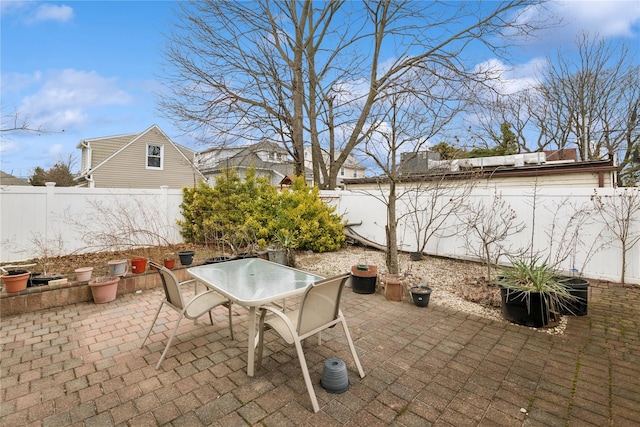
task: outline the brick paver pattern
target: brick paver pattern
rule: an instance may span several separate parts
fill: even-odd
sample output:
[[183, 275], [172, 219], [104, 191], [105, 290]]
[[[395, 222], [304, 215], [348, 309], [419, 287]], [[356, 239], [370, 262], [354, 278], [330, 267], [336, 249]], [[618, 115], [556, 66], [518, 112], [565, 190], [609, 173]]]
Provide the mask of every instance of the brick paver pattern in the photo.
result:
[[[273, 332], [267, 332], [264, 364], [252, 379], [246, 375], [247, 309], [234, 305], [235, 342], [230, 339], [223, 306], [216, 309], [213, 326], [205, 315], [196, 323], [185, 321], [160, 370], [154, 369], [177, 315], [174, 311], [163, 312], [145, 348], [139, 347], [162, 297], [161, 288], [120, 296], [109, 304], [84, 303], [3, 318], [1, 328], [0, 422], [2, 426], [130, 426], [161, 425], [184, 426], [308, 425], [321, 426], [625, 426], [640, 425], [640, 287], [596, 283], [589, 288], [589, 315], [569, 318], [566, 331], [560, 336], [464, 313], [433, 303], [421, 309], [408, 300], [392, 303], [379, 294], [359, 295], [345, 288], [342, 305], [366, 375], [360, 380], [339, 327], [324, 333], [321, 347], [314, 338], [305, 343], [305, 351], [321, 410], [314, 415], [294, 348], [285, 345]], [[325, 359], [337, 356], [347, 363], [351, 385], [345, 393], [328, 394], [319, 384]]]

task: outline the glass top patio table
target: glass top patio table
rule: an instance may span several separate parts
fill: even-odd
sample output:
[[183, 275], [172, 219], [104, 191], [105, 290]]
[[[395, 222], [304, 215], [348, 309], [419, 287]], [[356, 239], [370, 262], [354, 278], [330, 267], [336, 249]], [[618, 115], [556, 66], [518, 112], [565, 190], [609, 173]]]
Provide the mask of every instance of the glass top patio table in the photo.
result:
[[257, 258], [248, 258], [193, 267], [187, 270], [189, 275], [228, 298], [231, 302], [247, 307], [249, 311], [248, 334], [247, 376], [254, 376], [254, 369], [256, 338], [256, 316], [257, 308], [266, 304], [289, 297], [302, 294], [309, 285], [325, 277], [320, 276]]
[[229, 298], [233, 302], [247, 307], [264, 305], [268, 303], [302, 293], [306, 287], [315, 282], [324, 278], [320, 276], [257, 258], [247, 258], [188, 268], [188, 274]]

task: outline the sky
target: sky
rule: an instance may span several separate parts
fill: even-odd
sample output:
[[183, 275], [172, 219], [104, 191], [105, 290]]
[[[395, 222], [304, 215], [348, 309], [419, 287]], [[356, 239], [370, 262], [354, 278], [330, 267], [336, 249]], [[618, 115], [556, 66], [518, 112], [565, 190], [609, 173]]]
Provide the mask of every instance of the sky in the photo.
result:
[[[37, 165], [47, 170], [61, 159], [76, 158], [71, 171], [77, 172], [80, 167], [80, 150], [76, 148], [80, 140], [99, 137], [142, 132], [155, 123], [176, 143], [198, 150], [205, 148], [175, 129], [171, 123], [157, 113], [155, 91], [159, 89], [160, 59], [165, 32], [171, 29], [176, 1], [67, 1], [63, 2], [11, 1], [0, 0], [0, 81], [3, 130], [12, 127], [14, 113], [42, 132], [1, 132], [0, 137], [0, 169], [15, 176], [29, 177]], [[518, 54], [518, 63], [505, 69], [502, 79], [513, 88], [523, 87], [533, 81], [545, 56], [561, 48], [569, 55], [579, 33], [584, 30], [609, 38], [622, 38], [631, 44], [638, 64], [640, 45], [640, 0], [616, 1], [577, 1], [553, 2], [549, 5], [555, 16], [563, 18], [565, 24], [533, 40]]]

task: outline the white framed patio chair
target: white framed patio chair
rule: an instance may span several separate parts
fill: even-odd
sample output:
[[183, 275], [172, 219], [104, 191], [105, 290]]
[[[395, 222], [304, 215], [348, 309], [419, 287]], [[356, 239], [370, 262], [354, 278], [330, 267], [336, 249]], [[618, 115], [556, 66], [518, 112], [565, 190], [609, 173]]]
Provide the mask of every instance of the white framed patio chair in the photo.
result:
[[[343, 314], [339, 307], [342, 291], [350, 275], [345, 274], [315, 282], [307, 288], [302, 298], [298, 309], [284, 312], [275, 307], [266, 306], [262, 307], [259, 324], [258, 352], [257, 359], [258, 367], [261, 366], [264, 341], [264, 333], [266, 329], [270, 328], [277, 332], [289, 345], [294, 344], [297, 352], [305, 382], [313, 406], [314, 412], [318, 412], [319, 406], [308, 369], [301, 342], [312, 335], [319, 334], [317, 343], [321, 344], [321, 331], [341, 323], [355, 363], [362, 379], [365, 375], [358, 357]], [[267, 316], [268, 311], [271, 315]]]
[[204, 314], [208, 312], [211, 323], [213, 326], [213, 318], [211, 312], [214, 308], [220, 305], [225, 305], [228, 309], [228, 313], [230, 334], [232, 341], [234, 338], [232, 320], [232, 303], [223, 296], [211, 290], [196, 294], [188, 301], [184, 300], [181, 287], [187, 284], [196, 283], [195, 279], [179, 282], [177, 278], [172, 271], [154, 262], [150, 262], [150, 265], [158, 270], [163, 286], [165, 294], [165, 298], [161, 303], [157, 311], [153, 321], [142, 343], [141, 348], [143, 347], [153, 328], [160, 312], [165, 305], [179, 313], [178, 319], [162, 354], [155, 368], [158, 369], [164, 359], [178, 329], [181, 319], [185, 317], [191, 320], [195, 320]]

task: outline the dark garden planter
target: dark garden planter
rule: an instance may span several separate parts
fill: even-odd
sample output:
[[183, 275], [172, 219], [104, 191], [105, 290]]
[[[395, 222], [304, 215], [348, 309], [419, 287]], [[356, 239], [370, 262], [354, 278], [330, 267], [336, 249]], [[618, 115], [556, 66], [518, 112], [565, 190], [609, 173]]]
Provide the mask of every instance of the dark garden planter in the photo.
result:
[[351, 285], [354, 293], [363, 294], [372, 294], [376, 292], [377, 274], [377, 267], [374, 265], [354, 265], [351, 269]]
[[231, 260], [231, 258], [226, 256], [219, 256], [221, 257], [217, 257], [209, 258], [205, 260], [205, 264], [212, 264], [224, 262]]
[[268, 260], [282, 265], [288, 265], [288, 261], [287, 252], [286, 250], [274, 249], [269, 249], [267, 250], [268, 256]]
[[518, 324], [533, 327], [542, 327], [548, 324], [550, 319], [547, 299], [540, 292], [524, 292], [511, 289], [500, 286], [502, 313], [504, 318], [509, 321]]
[[194, 255], [194, 251], [188, 250], [190, 251], [182, 251], [178, 252], [178, 254], [180, 261], [181, 265], [186, 266], [191, 265], [193, 261]]
[[27, 287], [36, 287], [46, 285], [51, 281], [61, 279], [64, 277], [60, 275], [43, 276], [39, 273], [32, 273]]
[[426, 286], [422, 285], [423, 286], [415, 286], [410, 289], [411, 294], [415, 305], [419, 307], [427, 307], [429, 303], [431, 292], [432, 294], [432, 289]]
[[414, 261], [419, 261], [423, 259], [422, 252], [411, 252], [410, 255], [411, 260]]
[[561, 314], [566, 315], [583, 316], [587, 314], [588, 310], [588, 293], [589, 281], [585, 279], [573, 277], [573, 278], [563, 279], [561, 282], [575, 299], [564, 303], [560, 310]]

